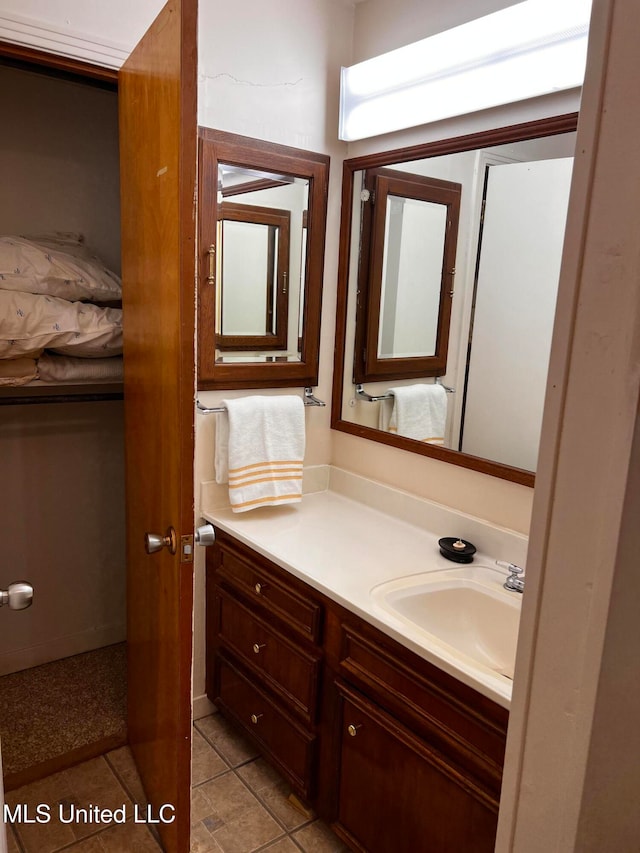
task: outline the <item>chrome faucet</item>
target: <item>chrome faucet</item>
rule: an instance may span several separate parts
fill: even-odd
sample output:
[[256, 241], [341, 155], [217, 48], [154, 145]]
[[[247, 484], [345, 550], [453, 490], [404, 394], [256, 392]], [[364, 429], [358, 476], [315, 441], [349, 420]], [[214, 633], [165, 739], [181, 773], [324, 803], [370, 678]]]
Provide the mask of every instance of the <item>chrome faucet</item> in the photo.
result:
[[505, 589], [523, 594], [525, 582], [524, 577], [520, 578], [519, 575], [523, 574], [524, 569], [512, 563], [503, 561], [496, 560], [496, 564], [505, 569], [510, 573], [508, 577], [503, 585]]

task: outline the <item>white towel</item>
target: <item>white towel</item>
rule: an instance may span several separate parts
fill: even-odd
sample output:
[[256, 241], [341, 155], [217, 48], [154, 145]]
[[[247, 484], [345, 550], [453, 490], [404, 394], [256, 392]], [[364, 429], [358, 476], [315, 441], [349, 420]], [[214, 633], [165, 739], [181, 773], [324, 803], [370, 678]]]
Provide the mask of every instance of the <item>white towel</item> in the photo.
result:
[[230, 502], [233, 512], [243, 512], [262, 506], [270, 506], [300, 502], [302, 494], [302, 476], [305, 445], [304, 403], [299, 396], [254, 396], [222, 401], [227, 411], [217, 418], [216, 450], [215, 457], [217, 482], [228, 482]]
[[390, 388], [389, 392], [394, 396], [390, 403], [383, 403], [380, 412], [379, 424], [381, 429], [406, 437], [433, 444], [443, 445], [447, 410], [447, 397], [445, 389], [438, 383], [432, 384], [420, 384]]

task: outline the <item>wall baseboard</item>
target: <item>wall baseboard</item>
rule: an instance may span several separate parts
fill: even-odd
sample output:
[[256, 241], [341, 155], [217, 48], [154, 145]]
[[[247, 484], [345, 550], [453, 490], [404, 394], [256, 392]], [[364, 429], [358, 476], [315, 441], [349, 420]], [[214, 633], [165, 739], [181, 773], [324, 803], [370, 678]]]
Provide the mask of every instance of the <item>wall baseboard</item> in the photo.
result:
[[103, 626], [96, 630], [87, 631], [72, 635], [54, 638], [42, 644], [6, 652], [0, 654], [0, 676], [6, 675], [43, 664], [125, 641], [126, 637], [126, 629], [123, 623]]
[[210, 701], [206, 695], [201, 695], [193, 698], [192, 713], [192, 718], [194, 721], [218, 712], [216, 706]]

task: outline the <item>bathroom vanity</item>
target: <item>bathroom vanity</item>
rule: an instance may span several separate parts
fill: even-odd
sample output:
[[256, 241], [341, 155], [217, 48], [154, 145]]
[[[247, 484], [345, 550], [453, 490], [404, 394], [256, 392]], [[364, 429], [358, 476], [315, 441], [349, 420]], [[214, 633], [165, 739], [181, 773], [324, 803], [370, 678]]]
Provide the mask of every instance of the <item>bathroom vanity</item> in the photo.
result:
[[[377, 605], [370, 592], [394, 577], [427, 571], [445, 576], [456, 567], [438, 554], [436, 536], [331, 491], [306, 496], [299, 507], [270, 508], [236, 516], [227, 508], [205, 514], [216, 526], [216, 543], [207, 553], [207, 692], [222, 714], [243, 730], [289, 781], [294, 791], [323, 817], [352, 849], [367, 851], [490, 851], [494, 849], [511, 680], [407, 629]], [[353, 524], [364, 526], [361, 540], [351, 534]]]

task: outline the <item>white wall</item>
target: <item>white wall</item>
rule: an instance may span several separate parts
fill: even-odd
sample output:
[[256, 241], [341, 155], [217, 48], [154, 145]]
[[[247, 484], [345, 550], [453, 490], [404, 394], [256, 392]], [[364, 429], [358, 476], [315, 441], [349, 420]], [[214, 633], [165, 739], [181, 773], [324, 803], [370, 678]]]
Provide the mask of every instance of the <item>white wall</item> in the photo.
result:
[[3, 189], [0, 207], [0, 234], [34, 234], [56, 230], [81, 232], [109, 268], [120, 273], [120, 260], [117, 95], [113, 92], [0, 66], [0, 114], [3, 118], [0, 139], [0, 185]]
[[356, 5], [356, 19], [353, 63], [358, 62], [403, 46], [514, 4], [515, 0], [447, 0], [400, 0], [394, 3], [387, 0], [367, 0]]
[[[340, 66], [350, 64], [353, 28], [353, 7], [341, 0], [275, 0], [267, 5], [259, 0], [239, 0], [233, 4], [201, 3], [199, 14], [199, 71], [198, 112], [201, 125], [331, 155], [331, 162], [323, 295], [319, 382], [315, 394], [328, 404], [326, 409], [308, 407], [306, 414], [307, 439], [305, 465], [329, 464], [331, 457], [331, 435], [329, 419], [332, 380], [341, 182], [341, 164], [347, 146], [337, 140], [337, 132]], [[215, 418], [198, 416], [196, 427], [196, 453], [195, 476], [198, 515], [200, 484], [204, 482], [221, 503], [228, 503], [227, 487], [210, 487], [214, 477]], [[204, 557], [200, 548], [196, 558], [194, 661], [194, 697], [204, 693]], [[200, 399], [211, 406], [223, 398], [253, 392], [201, 392]], [[290, 388], [259, 393], [292, 393]]]
[[3, 607], [0, 622], [0, 675], [123, 640], [125, 636], [124, 477], [123, 454], [123, 407], [121, 402], [0, 406], [0, 528], [0, 587], [16, 580], [26, 580], [34, 585], [34, 602], [30, 610], [14, 612]]

